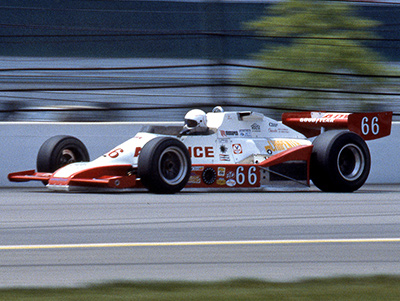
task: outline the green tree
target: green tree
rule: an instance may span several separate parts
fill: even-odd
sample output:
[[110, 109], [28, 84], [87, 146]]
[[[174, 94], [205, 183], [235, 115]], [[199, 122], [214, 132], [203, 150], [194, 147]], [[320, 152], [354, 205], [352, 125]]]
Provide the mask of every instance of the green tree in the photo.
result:
[[[302, 106], [307, 105], [329, 109], [334, 109], [348, 107], [359, 108], [361, 104], [373, 103], [377, 100], [367, 94], [357, 94], [358, 91], [367, 92], [380, 91], [387, 80], [380, 76], [388, 71], [382, 57], [362, 43], [376, 37], [372, 32], [372, 28], [379, 26], [378, 22], [357, 16], [355, 5], [337, 1], [309, 0], [289, 0], [278, 2], [266, 8], [266, 15], [255, 21], [246, 24], [247, 28], [270, 40], [264, 49], [254, 57], [264, 68], [253, 69], [245, 74], [245, 83], [252, 87], [246, 90], [251, 96], [270, 100], [271, 96], [283, 98], [288, 106]], [[276, 87], [287, 87], [287, 90], [277, 90]], [[266, 88], [253, 88], [260, 86]]]

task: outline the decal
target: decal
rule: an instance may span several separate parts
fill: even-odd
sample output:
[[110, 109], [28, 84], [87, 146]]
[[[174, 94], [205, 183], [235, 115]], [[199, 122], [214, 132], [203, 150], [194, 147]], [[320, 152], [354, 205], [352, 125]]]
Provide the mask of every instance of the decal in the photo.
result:
[[292, 148], [292, 147], [299, 146], [300, 144], [298, 141], [294, 140], [286, 139], [288, 140], [268, 140], [268, 145], [264, 147], [268, 154], [272, 154], [272, 152], [281, 151], [283, 151]]
[[277, 127], [278, 125], [278, 123], [270, 122], [269, 121], [269, 126], [272, 127]]
[[215, 170], [213, 168], [209, 167], [203, 171], [202, 176], [203, 182], [209, 185], [213, 184], [216, 180], [217, 174]]
[[312, 112], [310, 117], [305, 118], [301, 118], [298, 120], [302, 123], [333, 123], [336, 121], [334, 120], [343, 119], [347, 119], [349, 115], [349, 113], [328, 113]]
[[236, 182], [238, 185], [242, 185], [246, 183], [246, 179], [250, 185], [254, 185], [257, 184], [257, 176], [256, 172], [257, 168], [254, 166], [250, 166], [246, 174], [245, 169], [243, 166], [239, 166], [236, 170]]
[[121, 153], [125, 152], [124, 151], [124, 150], [120, 148], [116, 148], [118, 149], [115, 149], [111, 151], [107, 154], [110, 158], [117, 158], [120, 154]]
[[201, 179], [200, 175], [192, 175], [189, 177], [188, 184], [199, 184], [201, 183]]
[[300, 118], [300, 123], [330, 123], [334, 123], [335, 119], [333, 118]]
[[252, 133], [250, 129], [240, 129], [239, 132], [240, 137], [252, 137]]
[[192, 166], [192, 171], [203, 171], [204, 170], [204, 166]]
[[233, 153], [236, 154], [241, 154], [242, 152], [242, 148], [241, 144], [234, 144], [232, 145]]
[[140, 147], [136, 147], [135, 150], [134, 157], [138, 157], [142, 148]]
[[251, 166], [249, 169], [248, 174], [248, 180], [250, 185], [255, 185], [257, 181], [257, 174], [255, 173], [256, 169], [256, 167], [255, 166]]
[[261, 132], [261, 126], [259, 124], [255, 123], [254, 122], [251, 126], [251, 130], [254, 132]]
[[220, 130], [220, 133], [222, 137], [232, 137], [239, 136], [239, 132], [237, 131], [232, 131]]
[[219, 185], [222, 186], [226, 184], [226, 180], [223, 178], [218, 178], [216, 182], [218, 186]]
[[226, 153], [227, 151], [227, 147], [225, 145], [221, 145], [220, 147], [220, 151], [223, 153]]
[[197, 146], [193, 147], [189, 146], [188, 149], [190, 156], [196, 158], [213, 158], [214, 156], [214, 150], [212, 146], [204, 146], [206, 147], [201, 146]]
[[230, 179], [228, 178], [235, 178], [235, 172], [231, 171], [229, 171], [228, 173], [227, 171], [226, 178]]
[[246, 183], [246, 179], [248, 183], [248, 184], [253, 185], [257, 184], [257, 180], [258, 180], [256, 172], [257, 168], [254, 166], [249, 167], [247, 172], [246, 174], [245, 169], [243, 166], [239, 166], [236, 170], [236, 182], [238, 185], [242, 185]]
[[224, 161], [226, 162], [230, 161], [230, 156], [227, 154], [220, 154], [219, 157], [220, 161]]
[[377, 116], [373, 117], [370, 122], [368, 118], [366, 116], [362, 118], [361, 125], [361, 130], [363, 135], [367, 135], [371, 132], [374, 135], [378, 135], [379, 133], [379, 126], [378, 122], [379, 120]]
[[231, 179], [230, 179], [226, 181], [226, 185], [232, 187], [236, 185], [236, 184], [235, 180]]
[[[327, 113], [323, 115], [323, 118], [327, 118], [340, 119], [346, 119], [348, 117], [349, 113]], [[314, 117], [313, 115], [312, 117]]]
[[271, 133], [289, 133], [289, 130], [286, 128], [279, 128], [281, 127], [271, 128], [272, 127], [268, 128], [268, 132]]
[[224, 167], [218, 167], [218, 176], [223, 177], [225, 176], [226, 168]]

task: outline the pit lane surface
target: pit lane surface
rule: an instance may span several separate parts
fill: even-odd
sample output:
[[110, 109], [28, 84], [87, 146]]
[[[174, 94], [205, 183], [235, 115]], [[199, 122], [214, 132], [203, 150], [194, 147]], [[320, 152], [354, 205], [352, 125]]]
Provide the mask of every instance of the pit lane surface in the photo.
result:
[[400, 274], [400, 186], [368, 186], [355, 193], [349, 194], [328, 194], [313, 190], [309, 192], [277, 192], [201, 193], [185, 192], [175, 195], [157, 195], [146, 193], [54, 193], [41, 188], [0, 189], [0, 286], [69, 286], [104, 281], [127, 280], [218, 280], [232, 278], [259, 278], [276, 281], [290, 281], [303, 278], [348, 275]]

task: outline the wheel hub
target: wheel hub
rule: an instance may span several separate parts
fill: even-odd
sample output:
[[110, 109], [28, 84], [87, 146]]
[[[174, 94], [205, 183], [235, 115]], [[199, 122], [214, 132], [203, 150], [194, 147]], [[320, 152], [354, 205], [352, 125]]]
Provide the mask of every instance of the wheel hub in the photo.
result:
[[365, 167], [365, 160], [364, 155], [361, 149], [357, 145], [353, 144], [347, 144], [340, 150], [337, 161], [338, 169], [342, 177], [349, 181], [357, 180], [362, 173]]

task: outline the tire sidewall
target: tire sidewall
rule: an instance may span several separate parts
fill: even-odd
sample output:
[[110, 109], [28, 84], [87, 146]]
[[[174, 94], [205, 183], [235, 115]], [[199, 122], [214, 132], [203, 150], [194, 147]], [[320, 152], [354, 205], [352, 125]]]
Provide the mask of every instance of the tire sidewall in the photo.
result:
[[[311, 158], [311, 178], [315, 185], [323, 191], [336, 192], [351, 192], [357, 190], [364, 184], [368, 177], [371, 163], [369, 149], [365, 142], [360, 136], [355, 133], [348, 131], [331, 130], [324, 133], [317, 137], [313, 143], [313, 150]], [[355, 179], [350, 180], [343, 177], [339, 170], [338, 163], [338, 158], [340, 150], [345, 146], [349, 146], [350, 145], [354, 145], [361, 151], [363, 160], [363, 169]]]
[[59, 135], [50, 138], [44, 142], [39, 150], [37, 158], [37, 170], [41, 172], [53, 172], [66, 165], [60, 165], [60, 159], [64, 150], [68, 150], [72, 152], [76, 158], [76, 162], [86, 161], [90, 161], [90, 159], [86, 146], [78, 139], [72, 136], [63, 135]]
[[[145, 187], [152, 192], [157, 193], [169, 194], [178, 192], [185, 187], [190, 176], [191, 168], [191, 161], [189, 153], [186, 146], [179, 140], [171, 137], [156, 137], [145, 144], [140, 152], [138, 160], [138, 176]], [[170, 150], [175, 152], [178, 151], [185, 163], [183, 172], [184, 174], [179, 182], [172, 184], [165, 181], [163, 175], [161, 175], [160, 166], [161, 157], [164, 152]]]

